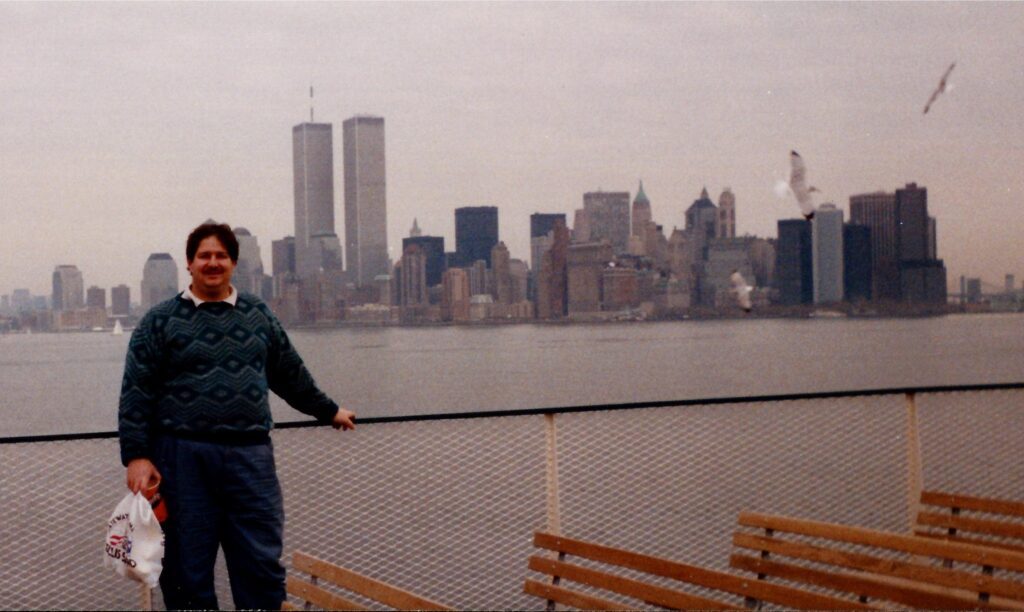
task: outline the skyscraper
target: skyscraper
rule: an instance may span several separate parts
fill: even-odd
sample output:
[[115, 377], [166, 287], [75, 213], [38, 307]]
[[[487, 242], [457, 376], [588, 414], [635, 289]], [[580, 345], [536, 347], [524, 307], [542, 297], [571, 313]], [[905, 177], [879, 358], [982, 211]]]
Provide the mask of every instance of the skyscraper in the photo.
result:
[[513, 292], [509, 251], [503, 242], [499, 242], [496, 246], [492, 248], [492, 273], [494, 286], [492, 293], [495, 303], [507, 305], [512, 303], [512, 296]]
[[685, 213], [685, 228], [688, 233], [694, 249], [694, 258], [700, 260], [705, 260], [707, 256], [707, 246], [709, 241], [718, 235], [718, 209], [710, 199], [706, 188], [703, 188], [699, 198], [692, 203]]
[[895, 208], [897, 233], [898, 255], [900, 262], [925, 260], [929, 258], [929, 241], [930, 226], [927, 208], [927, 189], [919, 188], [916, 183], [909, 183], [904, 188], [895, 190]]
[[736, 238], [735, 200], [735, 197], [730, 188], [726, 187], [720, 195], [718, 207], [718, 237], [723, 238]]
[[459, 265], [464, 267], [472, 265], [476, 260], [484, 260], [489, 268], [491, 264], [491, 251], [498, 242], [498, 208], [491, 206], [481, 206], [477, 207], [463, 207], [455, 209], [455, 223], [456, 257]]
[[631, 216], [631, 231], [629, 235], [643, 238], [646, 230], [647, 223], [652, 221], [652, 217], [651, 204], [644, 191], [642, 182], [640, 180], [637, 193], [633, 200]]
[[813, 301], [813, 261], [811, 239], [811, 222], [803, 219], [778, 220], [778, 239], [776, 251], [775, 279], [779, 294], [780, 303], [787, 305], [808, 304]]
[[57, 311], [68, 311], [82, 308], [85, 304], [84, 284], [82, 274], [75, 265], [57, 265], [52, 276], [52, 310]]
[[239, 254], [235, 271], [232, 277], [232, 283], [238, 291], [244, 291], [258, 296], [262, 296], [262, 290], [264, 270], [257, 238], [244, 227], [235, 227], [234, 232], [239, 244]]
[[370, 284], [378, 274], [387, 274], [389, 267], [387, 245], [386, 210], [385, 151], [384, 118], [368, 116], [356, 116], [343, 121], [345, 220], [345, 247], [350, 279], [360, 286]]
[[593, 242], [604, 240], [609, 242], [612, 246], [614, 253], [626, 253], [628, 249], [628, 239], [630, 235], [630, 208], [628, 192], [607, 192], [599, 191], [585, 193], [583, 197], [583, 207], [589, 229], [589, 236], [585, 237], [581, 236], [578, 240], [585, 240]]
[[844, 299], [852, 303], [872, 300], [872, 281], [870, 228], [866, 226], [853, 224], [846, 224], [843, 229], [843, 263]]
[[881, 191], [850, 196], [850, 223], [868, 227], [870, 231], [872, 266], [872, 294], [875, 299], [896, 300], [900, 297], [897, 231], [896, 200], [894, 194]]
[[293, 165], [295, 216], [295, 249], [296, 271], [300, 278], [312, 277], [325, 270], [341, 269], [340, 244], [335, 233], [334, 214], [333, 150], [332, 125], [327, 123], [303, 123], [293, 127]]
[[106, 290], [96, 286], [91, 286], [87, 289], [86, 296], [86, 306], [91, 309], [95, 309], [106, 310]]
[[126, 285], [122, 284], [111, 288], [111, 314], [114, 316], [126, 316], [130, 314], [130, 288]]
[[147, 310], [157, 304], [174, 296], [178, 291], [178, 268], [171, 255], [167, 253], [153, 253], [147, 259], [144, 266], [141, 284], [141, 301], [143, 310]]
[[445, 267], [444, 237], [426, 236], [422, 235], [410, 236], [402, 239], [402, 249], [404, 254], [412, 244], [419, 245], [426, 259], [426, 283], [428, 287], [433, 287], [442, 283], [442, 278]]
[[560, 222], [563, 226], [567, 226], [565, 213], [533, 213], [530, 217], [530, 268], [535, 278], [539, 271], [543, 255], [551, 246], [553, 239], [553, 232], [556, 222]]
[[812, 221], [812, 246], [813, 292], [814, 303], [831, 303], [843, 301], [843, 211], [830, 203], [825, 203], [818, 208]]

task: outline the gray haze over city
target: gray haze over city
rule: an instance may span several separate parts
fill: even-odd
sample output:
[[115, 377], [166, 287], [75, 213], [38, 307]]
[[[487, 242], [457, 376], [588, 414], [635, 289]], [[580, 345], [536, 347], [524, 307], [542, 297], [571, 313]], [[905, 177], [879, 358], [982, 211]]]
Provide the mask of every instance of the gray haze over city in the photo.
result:
[[[938, 220], [938, 257], [945, 259], [951, 288], [963, 274], [998, 285], [1008, 272], [1021, 279], [1024, 128], [1018, 107], [1024, 98], [1024, 3], [512, 3], [264, 3], [58, 4], [2, 3], [0, 7], [0, 195], [4, 233], [0, 246], [0, 294], [21, 287], [48, 296], [55, 265], [77, 264], [87, 286], [130, 285], [135, 300], [144, 263], [151, 252], [171, 252], [184, 284], [184, 239], [190, 229], [209, 217], [248, 229], [259, 239], [265, 267], [270, 268], [270, 242], [294, 233], [291, 127], [310, 118], [309, 85], [315, 86], [315, 120], [335, 124], [335, 212], [338, 235], [343, 235], [340, 122], [359, 113], [386, 119], [388, 237], [393, 260], [415, 217], [424, 234], [445, 236], [447, 249], [454, 249], [454, 208], [465, 206], [498, 206], [501, 238], [515, 257], [529, 260], [529, 214], [580, 209], [584, 191], [635, 191], [641, 178], [656, 220], [670, 233], [705, 186], [714, 200], [728, 186], [736, 196], [737, 233], [776, 237], [776, 221], [800, 216], [794, 200], [775, 193], [778, 182], [788, 177], [790, 149], [799, 150], [822, 199], [848, 211], [850, 195], [898, 188], [912, 181], [928, 189], [928, 213]], [[949, 89], [921, 113], [944, 70], [955, 61]]]

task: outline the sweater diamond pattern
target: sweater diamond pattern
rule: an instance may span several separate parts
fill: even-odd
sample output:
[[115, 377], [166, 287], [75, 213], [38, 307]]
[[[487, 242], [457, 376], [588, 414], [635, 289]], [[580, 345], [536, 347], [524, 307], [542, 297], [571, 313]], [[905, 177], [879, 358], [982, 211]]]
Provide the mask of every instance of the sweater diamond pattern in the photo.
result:
[[255, 296], [242, 293], [235, 307], [222, 302], [203, 303], [199, 307], [179, 296], [157, 305], [146, 314], [134, 331], [128, 348], [119, 409], [119, 426], [122, 460], [126, 465], [133, 458], [150, 456], [154, 436], [162, 434], [208, 437], [215, 441], [218, 435], [255, 434], [268, 431], [273, 427], [267, 393], [272, 390], [295, 408], [324, 422], [330, 422], [338, 407], [318, 388], [279, 322], [266, 305]]

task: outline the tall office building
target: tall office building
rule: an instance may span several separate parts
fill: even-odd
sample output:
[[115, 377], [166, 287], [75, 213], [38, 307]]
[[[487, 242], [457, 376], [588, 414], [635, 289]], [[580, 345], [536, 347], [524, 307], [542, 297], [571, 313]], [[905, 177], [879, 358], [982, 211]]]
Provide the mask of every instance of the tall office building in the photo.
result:
[[234, 232], [239, 244], [239, 253], [235, 271], [232, 277], [232, 283], [238, 291], [250, 293], [257, 296], [262, 296], [264, 269], [257, 237], [253, 236], [245, 227], [235, 227]]
[[730, 188], [726, 187], [721, 194], [719, 198], [718, 211], [718, 221], [717, 234], [719, 238], [736, 238], [735, 197]]
[[75, 265], [57, 265], [52, 276], [52, 310], [57, 311], [67, 311], [79, 309], [85, 305], [84, 296], [84, 284], [82, 274]]
[[613, 247], [605, 241], [571, 244], [567, 250], [567, 281], [568, 311], [570, 315], [575, 314], [601, 311], [603, 279], [603, 272], [614, 257]]
[[872, 280], [870, 227], [853, 224], [846, 224], [843, 229], [843, 266], [844, 300], [853, 303], [872, 300]]
[[631, 230], [630, 235], [643, 239], [648, 223], [652, 221], [652, 215], [651, 204], [647, 196], [644, 191], [642, 182], [640, 180], [637, 193], [633, 201], [631, 219]]
[[895, 193], [878, 192], [850, 196], [850, 223], [870, 228], [872, 267], [872, 294], [874, 299], [897, 300], [900, 296], [899, 259], [897, 232], [896, 199]]
[[685, 213], [685, 228], [689, 236], [696, 260], [707, 260], [707, 248], [709, 241], [718, 235], [718, 209], [710, 199], [706, 188], [703, 188], [699, 198], [692, 203]]
[[927, 190], [919, 187], [914, 183], [909, 183], [904, 188], [895, 190], [895, 205], [899, 262], [924, 260], [929, 259], [931, 225], [927, 210]]
[[300, 278], [315, 277], [319, 272], [340, 270], [342, 262], [339, 242], [335, 233], [334, 212], [333, 148], [332, 125], [328, 123], [309, 123], [293, 126], [293, 167], [295, 214], [295, 249], [296, 271]]
[[812, 257], [813, 279], [813, 299], [816, 304], [839, 302], [843, 300], [843, 211], [831, 203], [825, 203], [818, 208], [812, 221]]
[[492, 257], [491, 255], [492, 266], [493, 288], [492, 293], [495, 303], [507, 305], [512, 303], [513, 291], [509, 251], [503, 242], [499, 242], [496, 246], [492, 248]]
[[779, 302], [786, 305], [811, 304], [813, 300], [813, 260], [811, 238], [811, 222], [803, 219], [778, 220], [778, 239], [776, 249], [775, 282], [779, 292]]
[[178, 292], [178, 268], [171, 255], [167, 253], [153, 253], [147, 259], [144, 266], [141, 284], [141, 302], [143, 310], [147, 310], [159, 303], [175, 296]]
[[628, 192], [607, 192], [599, 191], [585, 193], [583, 197], [583, 209], [588, 229], [587, 236], [581, 236], [577, 240], [585, 240], [595, 242], [604, 240], [610, 243], [615, 254], [627, 252], [630, 233], [630, 205]]
[[350, 279], [359, 286], [370, 284], [377, 275], [388, 273], [385, 160], [385, 126], [383, 117], [365, 116], [356, 116], [343, 121], [345, 225], [345, 247]]
[[111, 314], [114, 316], [126, 316], [130, 314], [130, 288], [126, 285], [122, 284], [111, 288]]
[[471, 266], [476, 260], [485, 260], [487, 267], [491, 267], [491, 251], [498, 242], [499, 229], [498, 220], [498, 208], [491, 206], [480, 206], [478, 207], [463, 207], [455, 209], [455, 232], [457, 265], [463, 267]]
[[552, 228], [552, 243], [550, 248], [543, 254], [537, 276], [536, 307], [537, 317], [541, 319], [556, 319], [567, 315], [568, 294], [567, 289], [568, 285], [567, 276], [567, 252], [570, 242], [569, 231], [564, 222], [558, 220]]
[[542, 255], [550, 248], [553, 241], [553, 233], [556, 222], [560, 222], [563, 226], [567, 226], [565, 213], [533, 213], [530, 217], [530, 269], [535, 278], [540, 269]]
[[404, 248], [402, 257], [399, 264], [401, 284], [400, 295], [400, 305], [404, 307], [425, 306], [428, 302], [428, 290], [426, 278], [426, 256], [419, 244], [410, 244]]
[[416, 236], [410, 236], [402, 239], [402, 249], [404, 254], [410, 245], [419, 245], [426, 259], [426, 283], [428, 287], [433, 287], [441, 284], [445, 266], [444, 238], [435, 236], [425, 236], [421, 234]]
[[106, 310], [106, 290], [96, 286], [91, 286], [87, 289], [86, 296], [86, 306], [91, 309], [95, 309]]

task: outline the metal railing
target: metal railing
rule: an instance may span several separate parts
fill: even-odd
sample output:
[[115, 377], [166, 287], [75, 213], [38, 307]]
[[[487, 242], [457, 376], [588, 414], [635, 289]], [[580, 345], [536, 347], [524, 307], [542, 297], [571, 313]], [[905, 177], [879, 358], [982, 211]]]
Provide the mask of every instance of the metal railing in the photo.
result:
[[[727, 570], [731, 532], [740, 510], [773, 512], [898, 531], [909, 530], [921, 487], [1024, 500], [1024, 465], [1018, 454], [1024, 433], [1024, 385], [1018, 384], [878, 390], [445, 415], [364, 419], [356, 432], [343, 434], [306, 423], [280, 423], [272, 436], [286, 502], [285, 561], [298, 549], [459, 608], [544, 608], [544, 602], [522, 593], [533, 530], [543, 529]], [[115, 433], [0, 438], [0, 609], [124, 609], [140, 607], [139, 587], [102, 567], [102, 541], [107, 516], [125, 490]], [[223, 608], [231, 604], [223, 562], [218, 563], [218, 591]]]

